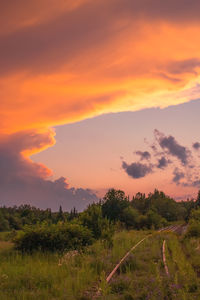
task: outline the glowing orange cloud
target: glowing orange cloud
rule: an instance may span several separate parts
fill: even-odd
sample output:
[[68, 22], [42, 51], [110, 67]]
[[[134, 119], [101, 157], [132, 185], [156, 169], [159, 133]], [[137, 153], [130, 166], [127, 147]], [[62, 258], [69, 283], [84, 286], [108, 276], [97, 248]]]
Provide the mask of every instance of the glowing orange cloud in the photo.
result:
[[10, 133], [27, 129], [42, 128], [76, 121], [103, 113], [130, 110], [137, 110], [149, 107], [175, 105], [199, 97], [199, 89], [194, 89], [199, 80], [200, 60], [200, 38], [199, 34], [200, 24], [196, 11], [199, 6], [198, 1], [193, 1], [192, 7], [182, 3], [180, 11], [181, 0], [169, 1], [167, 5], [160, 1], [132, 1], [128, 0], [106, 1], [45, 1], [32, 1], [28, 4], [21, 0], [19, 7], [23, 7], [15, 19], [11, 18], [12, 12], [7, 4], [3, 5], [5, 32], [0, 35], [0, 100], [1, 132]]
[[[200, 5], [200, 0], [183, 1], [179, 0], [71, 0], [20, 0], [15, 3], [11, 1], [0, 1], [0, 118], [1, 122], [0, 133], [0, 161], [4, 168], [1, 177], [1, 191], [4, 187], [2, 199], [10, 201], [17, 193], [19, 202], [30, 195], [40, 201], [44, 198], [44, 190], [46, 199], [51, 198], [53, 203], [55, 194], [60, 202], [58, 190], [62, 190], [62, 199], [69, 197], [74, 200], [74, 190], [68, 191], [64, 178], [54, 181], [46, 180], [51, 173], [44, 165], [33, 163], [28, 157], [54, 144], [54, 133], [47, 129], [52, 126], [78, 121], [90, 117], [109, 112], [130, 111], [153, 107], [165, 107], [198, 98], [200, 94], [199, 82], [200, 70], [200, 21], [199, 17]], [[81, 199], [89, 197], [93, 201], [95, 197], [86, 191], [81, 191]], [[17, 189], [10, 190], [10, 183]], [[78, 189], [76, 197], [80, 198]]]

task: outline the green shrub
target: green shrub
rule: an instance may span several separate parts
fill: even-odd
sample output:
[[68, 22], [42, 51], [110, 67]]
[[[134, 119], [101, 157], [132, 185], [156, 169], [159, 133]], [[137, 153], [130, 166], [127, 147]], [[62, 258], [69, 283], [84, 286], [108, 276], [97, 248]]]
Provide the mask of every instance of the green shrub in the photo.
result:
[[186, 233], [186, 237], [200, 237], [200, 222], [198, 222], [194, 220], [192, 220], [189, 225]]
[[75, 250], [73, 249], [79, 250], [83, 247], [92, 244], [93, 240], [92, 234], [90, 230], [83, 226], [78, 224], [69, 224], [65, 223], [63, 224], [62, 223], [55, 225], [56, 224], [50, 225], [45, 224], [43, 225], [37, 225], [33, 227], [25, 227], [24, 231], [20, 232], [18, 236], [14, 240], [16, 250], [20, 250], [23, 252], [31, 252], [35, 250], [48, 251], [64, 251]]
[[198, 210], [192, 210], [190, 218], [196, 220], [196, 221], [200, 221], [200, 209], [196, 209]]

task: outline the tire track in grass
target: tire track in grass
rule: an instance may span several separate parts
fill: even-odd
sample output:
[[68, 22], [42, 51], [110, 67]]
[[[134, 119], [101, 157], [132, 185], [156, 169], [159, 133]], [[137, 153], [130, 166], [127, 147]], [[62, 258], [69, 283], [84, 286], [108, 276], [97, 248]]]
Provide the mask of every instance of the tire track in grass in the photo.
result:
[[[151, 234], [149, 234], [149, 235], [140, 240], [138, 243], [133, 246], [119, 262], [106, 278], [106, 282], [108, 285], [110, 281], [113, 276], [122, 264], [134, 249], [137, 247], [149, 237], [153, 235]], [[97, 299], [101, 294], [101, 289], [99, 288], [95, 294], [92, 299]]]
[[[107, 283], [109, 283], [111, 279], [121, 265], [134, 249], [138, 246], [145, 240], [151, 236], [153, 235], [151, 234], [149, 234], [149, 235], [145, 237], [141, 240], [129, 250], [126, 254], [119, 262], [107, 277], [106, 280]], [[163, 228], [157, 231], [160, 233], [165, 231], [169, 231], [174, 232], [180, 227], [183, 225], [170, 225], [170, 226]], [[164, 253], [163, 260], [164, 258], [166, 262], [165, 253], [165, 240], [163, 244]], [[167, 265], [166, 266], [167, 268]], [[167, 269], [168, 271], [168, 268]], [[169, 275], [169, 272], [168, 273]]]
[[170, 276], [167, 264], [166, 260], [165, 249], [166, 242], [164, 239], [163, 244], [162, 250], [163, 258], [163, 262], [165, 270], [167, 276], [170, 277]]
[[[113, 276], [122, 264], [134, 249], [136, 248], [143, 242], [153, 234], [149, 234], [149, 235], [140, 240], [137, 244], [133, 246], [119, 262], [111, 272], [106, 278], [106, 281], [108, 285], [110, 281]], [[158, 233], [161, 233], [167, 231], [175, 232], [178, 228], [182, 226], [183, 225], [171, 225], [164, 228], [160, 228], [162, 229], [158, 230]], [[164, 256], [163, 257], [163, 263], [165, 258], [165, 264], [164, 262], [165, 268], [165, 270], [168, 277], [169, 277], [169, 273], [168, 268], [166, 263], [165, 250], [165, 242], [163, 245], [164, 248], [163, 249]], [[99, 288], [95, 296], [94, 294], [93, 300], [94, 299], [96, 299], [96, 297], [100, 296], [101, 292]]]
[[152, 235], [149, 235], [147, 236], [141, 240], [129, 250], [126, 254], [115, 267], [109, 275], [107, 276], [106, 281], [108, 283], [109, 283], [111, 279], [121, 265], [130, 254], [133, 250], [137, 247], [145, 240]]
[[[145, 240], [151, 236], [153, 235], [151, 234], [149, 234], [149, 235], [145, 237], [141, 240], [129, 250], [126, 254], [119, 262], [107, 277], [106, 280], [107, 283], [109, 283], [111, 279], [121, 265], [134, 249], [138, 246]], [[170, 226], [163, 228], [157, 231], [159, 232], [162, 233], [160, 232], [168, 231], [175, 232], [178, 228], [182, 226], [183, 225], [170, 225]], [[165, 253], [165, 243], [162, 245], [164, 246], [163, 250], [164, 252], [164, 256], [166, 262]], [[166, 266], [167, 268], [167, 265]], [[168, 271], [168, 268], [167, 269]], [[168, 273], [169, 275], [169, 272]]]

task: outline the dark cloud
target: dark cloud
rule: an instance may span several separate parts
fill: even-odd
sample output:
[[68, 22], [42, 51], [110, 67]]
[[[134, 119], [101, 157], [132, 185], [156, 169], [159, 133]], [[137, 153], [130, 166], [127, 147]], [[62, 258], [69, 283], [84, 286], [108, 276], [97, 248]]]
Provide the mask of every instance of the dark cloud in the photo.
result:
[[199, 142], [195, 142], [193, 145], [193, 147], [195, 150], [199, 150], [200, 148], [200, 143]]
[[162, 169], [166, 168], [169, 164], [170, 162], [170, 160], [166, 159], [164, 156], [162, 157], [158, 160], [157, 168]]
[[157, 148], [154, 144], [152, 145], [151, 146], [152, 151], [153, 149], [153, 151], [155, 155], [158, 151]]
[[157, 130], [155, 130], [155, 135], [157, 140], [159, 144], [162, 149], [166, 149], [170, 155], [177, 157], [182, 163], [183, 165], [187, 165], [189, 161], [190, 156], [190, 152], [189, 151], [186, 147], [182, 146], [177, 142], [173, 136], [166, 136]]
[[[122, 12], [126, 9], [130, 11], [128, 12], [136, 17], [139, 16], [149, 19], [160, 20], [164, 20], [170, 22], [186, 22], [199, 21], [199, 17], [198, 12], [200, 9], [200, 4], [198, 0], [191, 0], [193, 1], [185, 0], [170, 0], [166, 1], [154, 0], [143, 0], [139, 1], [135, 0], [121, 0], [117, 1], [118, 5]], [[122, 4], [125, 8], [123, 9]]]
[[168, 64], [167, 69], [169, 73], [177, 75], [178, 74], [186, 73], [190, 73], [197, 74], [195, 69], [200, 66], [200, 60], [197, 58], [193, 58], [191, 59], [176, 61], [172, 62]]
[[196, 180], [192, 182], [192, 186], [198, 188], [200, 188], [200, 180]]
[[70, 210], [75, 206], [78, 210], [82, 210], [90, 203], [97, 201], [97, 197], [91, 190], [78, 188], [79, 189], [71, 188], [70, 189], [67, 183], [66, 178], [62, 177], [54, 181], [47, 178], [52, 174], [44, 165], [35, 163], [25, 156], [26, 151], [37, 149], [39, 149], [52, 143], [52, 132], [42, 133], [37, 133], [29, 131], [15, 134], [2, 138], [0, 142], [0, 164], [1, 168], [0, 177], [0, 205], [9, 205], [30, 204], [42, 208], [46, 208], [48, 207], [57, 210], [61, 204], [64, 210]]
[[172, 181], [178, 185], [180, 184], [181, 179], [185, 178], [185, 174], [177, 168], [176, 167], [173, 173], [174, 177], [173, 177]]
[[151, 158], [151, 154], [147, 151], [141, 152], [143, 151], [136, 151], [135, 154], [139, 155], [141, 160], [149, 160]]
[[130, 177], [135, 178], [135, 179], [144, 177], [150, 173], [152, 173], [152, 166], [144, 164], [137, 162], [138, 163], [133, 163], [129, 165], [125, 162], [123, 162], [122, 165], [122, 167], [125, 171]]
[[[126, 173], [133, 178], [139, 178], [144, 177], [148, 174], [154, 172], [159, 169], [162, 170], [166, 169], [170, 164], [173, 168], [173, 175], [172, 182], [179, 186], [188, 187], [200, 187], [199, 172], [200, 167], [197, 163], [194, 153], [192, 154], [191, 150], [179, 144], [175, 138], [171, 135], [167, 136], [163, 133], [155, 129], [154, 132], [154, 139], [153, 143], [148, 143], [145, 138], [145, 142], [149, 148], [145, 151], [138, 151], [134, 153], [140, 156], [140, 161], [127, 164], [124, 160], [122, 166]], [[197, 142], [193, 144], [193, 148], [197, 150], [200, 149], [200, 143]], [[143, 164], [139, 162], [145, 159], [148, 160], [148, 164]], [[173, 157], [178, 158], [178, 160], [173, 158]]]
[[12, 72], [19, 69], [31, 70], [31, 72], [49, 72], [57, 69], [65, 63], [70, 63], [70, 60], [75, 57], [86, 52], [109, 38], [112, 38], [114, 31], [112, 24], [112, 20], [115, 16], [110, 16], [105, 4], [94, 1], [94, 3], [86, 4], [73, 11], [66, 11], [52, 20], [34, 26], [22, 28], [15, 32], [0, 37], [0, 61], [1, 69], [0, 73]]

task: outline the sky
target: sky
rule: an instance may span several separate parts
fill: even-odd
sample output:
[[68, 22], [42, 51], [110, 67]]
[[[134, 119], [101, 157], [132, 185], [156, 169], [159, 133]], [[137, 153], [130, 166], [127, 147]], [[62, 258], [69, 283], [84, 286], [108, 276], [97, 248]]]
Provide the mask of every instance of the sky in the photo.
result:
[[156, 188], [161, 189], [178, 200], [194, 196], [200, 187], [199, 169], [200, 143], [198, 115], [200, 104], [200, 37], [199, 0], [140, 0], [51, 0], [9, 1], [1, 0], [0, 5], [0, 167], [0, 205], [18, 205], [26, 203], [43, 208], [51, 207], [55, 211], [61, 204], [67, 211], [75, 206], [80, 210], [104, 195], [108, 188], [120, 188], [131, 196], [138, 191], [148, 193]]

